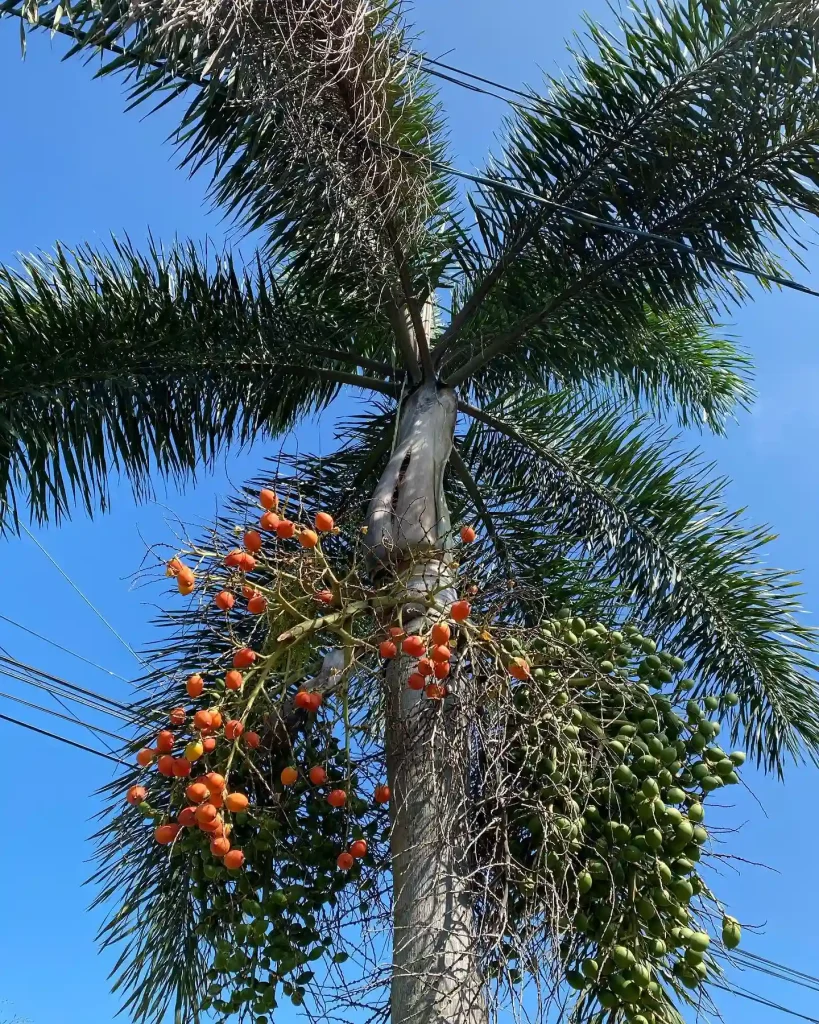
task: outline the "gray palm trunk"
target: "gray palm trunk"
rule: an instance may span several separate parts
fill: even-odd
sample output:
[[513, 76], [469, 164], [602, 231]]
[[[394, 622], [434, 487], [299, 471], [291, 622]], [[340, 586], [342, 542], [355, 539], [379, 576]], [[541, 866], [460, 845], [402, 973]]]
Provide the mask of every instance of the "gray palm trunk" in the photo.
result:
[[[425, 700], [423, 692], [409, 689], [406, 683], [415, 663], [409, 657], [399, 657], [386, 669], [386, 749], [388, 780], [392, 791], [393, 957], [391, 1000], [391, 1024], [484, 1024], [488, 1017], [477, 955], [466, 859], [462, 843], [467, 779], [467, 734], [464, 710], [469, 703], [468, 679], [459, 679], [456, 669], [450, 682], [452, 693], [442, 704]], [[429, 624], [431, 603], [445, 608], [456, 599], [450, 518], [443, 492], [443, 476], [452, 448], [457, 408], [455, 392], [426, 380], [402, 405], [395, 449], [371, 499], [368, 515], [368, 540], [372, 564], [398, 580], [403, 626], [408, 634], [424, 632]]]

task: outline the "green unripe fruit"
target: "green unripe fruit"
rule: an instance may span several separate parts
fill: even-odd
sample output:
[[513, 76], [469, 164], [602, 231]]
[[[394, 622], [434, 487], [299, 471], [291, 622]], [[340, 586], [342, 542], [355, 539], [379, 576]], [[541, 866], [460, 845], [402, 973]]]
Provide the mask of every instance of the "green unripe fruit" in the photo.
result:
[[709, 775], [701, 780], [701, 786], [704, 792], [711, 792], [723, 786], [724, 784], [723, 780], [718, 776], [714, 775]]
[[668, 745], [663, 747], [659, 754], [660, 759], [664, 765], [668, 766], [678, 759], [679, 753], [675, 746]]
[[677, 879], [671, 883], [670, 888], [672, 893], [682, 902], [687, 902], [694, 896], [693, 887], [687, 879]]
[[703, 703], [706, 708], [711, 711], [718, 710], [720, 702], [716, 696], [710, 695], [704, 698]]
[[622, 853], [625, 860], [631, 863], [637, 863], [642, 857], [642, 851], [636, 845], [627, 845]]
[[579, 874], [577, 878], [577, 886], [578, 890], [581, 895], [588, 893], [592, 886], [593, 882], [593, 877], [587, 870]]
[[651, 798], [659, 796], [660, 788], [656, 780], [652, 778], [645, 778], [641, 784], [640, 789], [644, 796]]
[[644, 664], [653, 670], [658, 669], [662, 667], [661, 659], [655, 654], [651, 654], [644, 659], [643, 664]]
[[636, 733], [636, 728], [632, 723], [621, 725], [618, 731], [618, 736], [634, 736]]
[[656, 908], [652, 902], [644, 897], [638, 900], [636, 906], [637, 912], [641, 919], [647, 921], [654, 917], [657, 913]]
[[690, 949], [704, 953], [708, 948], [710, 944], [710, 936], [705, 931], [695, 931], [687, 940], [687, 944]]
[[684, 819], [675, 825], [675, 835], [677, 839], [684, 841], [684, 845], [686, 845], [693, 839], [694, 833], [694, 825], [689, 821]]
[[574, 921], [576, 929], [582, 934], [589, 934], [590, 922], [588, 916], [584, 913], [580, 912], [575, 915]]
[[565, 643], [569, 646], [573, 646], [577, 645], [578, 641], [578, 637], [570, 630], [565, 633], [563, 638]]
[[703, 755], [704, 759], [713, 765], [727, 758], [727, 756], [723, 750], [717, 745], [707, 747]]
[[681, 804], [685, 799], [686, 795], [684, 791], [677, 787], [670, 787], [666, 794], [666, 802], [674, 804]]
[[636, 956], [631, 950], [624, 946], [620, 945], [614, 947], [612, 954], [615, 963], [619, 968], [624, 969], [631, 967], [636, 963]]
[[694, 679], [686, 678], [685, 679], [679, 680], [677, 684], [677, 689], [680, 691], [685, 692], [689, 691], [694, 688], [696, 684]]
[[697, 721], [703, 717], [703, 711], [699, 704], [694, 700], [689, 700], [686, 704], [686, 712], [689, 718], [694, 721]]
[[695, 823], [701, 823], [704, 819], [704, 808], [702, 804], [698, 802], [695, 802], [690, 805], [687, 812], [689, 820]]
[[734, 751], [728, 756], [734, 766], [738, 767], [742, 766], [745, 762], [746, 758], [746, 754], [741, 751]]
[[651, 972], [649, 967], [642, 963], [637, 963], [630, 969], [629, 973], [631, 980], [641, 988], [645, 988], [651, 980]]
[[710, 774], [710, 767], [703, 761], [694, 763], [690, 769], [692, 777], [697, 781], [700, 781]]
[[732, 707], [738, 705], [740, 700], [739, 695], [733, 692], [729, 692], [723, 695], [723, 700], [726, 706]]
[[623, 743], [616, 739], [609, 741], [609, 748], [612, 752], [621, 757], [625, 755], [626, 748]]
[[688, 920], [690, 915], [687, 906], [681, 905], [672, 908], [673, 917], [683, 924], [685, 924]]
[[663, 833], [657, 828], [648, 828], [645, 834], [645, 842], [648, 848], [652, 850], [659, 850], [663, 843]]
[[700, 825], [695, 825], [693, 837], [695, 843], [702, 846], [708, 838], [708, 834], [705, 828]]
[[667, 951], [666, 943], [661, 938], [654, 938], [648, 941], [647, 948], [651, 955], [658, 958], [666, 955]]
[[703, 962], [704, 956], [703, 952], [688, 948], [684, 954], [684, 961], [691, 966], [696, 966]]
[[665, 883], [671, 882], [672, 877], [672, 872], [670, 866], [665, 861], [659, 860], [656, 865], [657, 871], [661, 879]]
[[726, 914], [723, 919], [722, 932], [722, 940], [727, 949], [734, 949], [740, 944], [741, 938], [741, 926], [737, 919]]
[[724, 778], [734, 773], [734, 766], [732, 761], [728, 758], [724, 758], [716, 763], [714, 770], [717, 775]]
[[650, 1024], [649, 1020], [645, 1015], [641, 1014], [635, 1014], [629, 1018], [629, 1024]]
[[666, 668], [661, 668], [656, 671], [656, 677], [659, 682], [664, 684], [672, 681], [674, 674]]
[[724, 779], [725, 784], [728, 785], [738, 784], [741, 781], [738, 775], [734, 770], [727, 775]]
[[594, 958], [588, 958], [583, 961], [581, 965], [581, 970], [584, 977], [590, 980], [595, 980], [599, 974], [599, 964]]
[[666, 823], [675, 827], [682, 823], [684, 819], [682, 813], [676, 808], [671, 807], [666, 809], [664, 816], [664, 820]]
[[682, 874], [687, 874], [694, 870], [694, 862], [687, 858], [681, 857], [674, 862], [674, 868], [677, 873]]
[[644, 718], [639, 723], [639, 732], [644, 735], [648, 735], [657, 731], [657, 723], [655, 719], [649, 718]]
[[642, 755], [635, 763], [634, 767], [640, 774], [647, 775], [657, 771], [660, 767], [657, 758], [651, 755]]
[[597, 996], [598, 1000], [603, 1008], [608, 1009], [615, 1009], [620, 1006], [620, 1001], [618, 997], [615, 993], [608, 990], [601, 990]]
[[656, 757], [660, 758], [665, 748], [663, 741], [657, 735], [651, 735], [647, 741], [647, 746], [649, 753]]
[[642, 638], [639, 643], [639, 645], [644, 652], [648, 654], [654, 654], [656, 651], [656, 643], [649, 638]]
[[686, 745], [686, 749], [692, 753], [698, 753], [704, 750], [707, 745], [707, 737], [698, 732], [691, 736]]
[[635, 779], [634, 775], [629, 767], [621, 764], [614, 770], [614, 779], [620, 786], [630, 786], [634, 783]]
[[587, 627], [586, 623], [584, 619], [580, 617], [575, 617], [571, 624], [573, 631], [579, 635], [586, 631]]
[[577, 739], [579, 736], [579, 730], [577, 726], [570, 724], [564, 726], [562, 731], [564, 736], [570, 739]]
[[598, 666], [601, 672], [608, 674], [613, 672], [615, 667], [612, 661], [605, 659], [600, 661]]
[[631, 837], [631, 829], [626, 823], [614, 822], [612, 826], [613, 835], [618, 843], [627, 843]]
[[586, 984], [586, 980], [580, 972], [575, 970], [567, 970], [565, 973], [565, 978], [570, 987], [578, 991], [583, 989]]
[[660, 886], [653, 888], [651, 892], [652, 898], [656, 906], [663, 908], [671, 907], [671, 898], [668, 892], [663, 887]]

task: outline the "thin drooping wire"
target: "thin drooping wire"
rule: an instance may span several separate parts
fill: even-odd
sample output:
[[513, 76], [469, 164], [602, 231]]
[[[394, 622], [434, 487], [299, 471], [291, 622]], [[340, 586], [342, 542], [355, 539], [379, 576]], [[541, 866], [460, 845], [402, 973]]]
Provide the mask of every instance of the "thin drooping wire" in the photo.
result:
[[6, 668], [0, 667], [0, 675], [24, 683], [51, 695], [83, 706], [129, 725], [140, 727], [142, 724], [124, 714], [117, 712], [86, 698], [69, 693], [43, 681], [24, 673], [19, 673]]
[[731, 966], [754, 971], [787, 983], [801, 987], [814, 992], [819, 992], [819, 977], [813, 976], [760, 956], [739, 949], [731, 952], [730, 956], [719, 952], [715, 953], [716, 957]]
[[84, 663], [124, 682], [130, 682], [132, 681], [123, 676], [94, 662], [80, 654], [66, 647], [7, 616], [0, 614], [0, 620], [4, 621], [29, 634]]
[[25, 722], [0, 713], [0, 719], [28, 730], [57, 740], [71, 746], [85, 751], [119, 764], [128, 766], [128, 762], [112, 754], [109, 754], [94, 748]]
[[380, 143], [383, 147], [414, 161], [426, 163], [445, 172], [483, 186], [508, 193], [562, 211], [570, 219], [575, 219], [610, 232], [657, 243], [691, 255], [700, 260], [721, 266], [736, 273], [744, 274], [810, 295], [819, 297], [819, 291], [784, 277], [758, 270], [744, 264], [707, 253], [679, 240], [656, 233], [631, 227], [620, 222], [606, 220], [498, 179], [461, 170], [446, 162], [419, 155], [386, 143]]
[[[499, 189], [560, 210], [569, 216], [604, 230], [652, 241], [675, 248], [702, 260], [735, 272], [818, 297], [819, 292], [807, 286], [783, 277], [758, 270], [744, 264], [705, 253], [679, 240], [629, 227], [619, 222], [607, 221], [499, 180], [462, 171], [449, 164], [412, 153], [381, 141], [378, 145], [416, 161], [424, 161], [445, 172], [483, 186]], [[59, 25], [52, 29], [74, 39], [79, 47], [85, 43], [84, 38], [69, 27]], [[173, 75], [177, 79], [202, 87], [213, 85], [209, 80], [182, 75]], [[100, 47], [121, 55], [127, 54], [127, 49], [113, 44], [98, 43]], [[22, 19], [22, 11], [11, 8], [10, 4], [4, 3], [0, 8]], [[128, 644], [114, 631], [120, 640], [140, 663], [145, 664]], [[149, 62], [162, 70], [166, 66], [161, 62]], [[474, 76], [468, 72], [460, 72], [465, 75], [480, 80], [482, 76]], [[498, 87], [514, 92], [511, 88], [495, 83]], [[577, 125], [588, 131], [594, 131], [583, 125]], [[112, 631], [113, 627], [100, 615]]]
[[727, 992], [733, 995], [738, 996], [775, 1010], [801, 1019], [810, 1022], [810, 1024], [819, 1024], [819, 1018], [804, 1014], [768, 999], [758, 994], [745, 989], [712, 981], [711, 983], [713, 987]]
[[58, 563], [42, 544], [25, 525], [21, 523], [22, 528], [29, 537], [55, 567], [63, 577], [106, 627], [141, 665], [145, 666], [145, 662], [115, 628], [96, 607], [84, 593], [65, 570]]
[[[89, 699], [100, 710], [119, 718], [138, 724], [145, 724], [155, 717], [146, 712], [138, 711], [121, 702], [94, 691], [78, 685], [26, 664], [17, 659], [0, 656], [0, 674], [7, 674], [32, 680], [32, 685], [39, 685], [45, 681], [45, 686], [56, 684], [60, 689], [61, 695], [71, 699], [76, 699], [81, 703], [86, 703]], [[81, 695], [78, 699], [74, 697], [73, 693]]]
[[128, 742], [124, 737], [103, 728], [81, 720], [72, 713], [64, 714], [51, 708], [28, 701], [18, 696], [0, 691], [0, 698], [5, 698], [30, 708], [71, 723], [80, 725], [92, 732], [112, 738], [124, 745]]

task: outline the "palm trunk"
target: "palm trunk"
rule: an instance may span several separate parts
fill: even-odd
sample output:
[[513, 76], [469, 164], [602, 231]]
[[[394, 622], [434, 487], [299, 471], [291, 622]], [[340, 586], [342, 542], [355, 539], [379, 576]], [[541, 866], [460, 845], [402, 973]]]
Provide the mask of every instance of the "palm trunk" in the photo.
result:
[[[392, 792], [392, 861], [394, 888], [394, 936], [391, 1005], [391, 1024], [486, 1024], [487, 1013], [480, 973], [477, 967], [473, 918], [461, 842], [467, 778], [467, 738], [462, 715], [468, 681], [457, 680], [453, 687], [459, 693], [439, 704], [406, 687], [413, 661], [403, 656], [390, 664], [386, 674], [387, 723], [386, 744], [388, 779]], [[368, 538], [372, 563], [400, 579], [404, 625], [408, 633], [425, 631], [429, 596], [445, 607], [455, 599], [455, 570], [449, 553], [451, 528], [443, 491], [443, 474], [451, 451], [456, 414], [455, 393], [426, 382], [403, 403], [396, 448], [370, 502]]]

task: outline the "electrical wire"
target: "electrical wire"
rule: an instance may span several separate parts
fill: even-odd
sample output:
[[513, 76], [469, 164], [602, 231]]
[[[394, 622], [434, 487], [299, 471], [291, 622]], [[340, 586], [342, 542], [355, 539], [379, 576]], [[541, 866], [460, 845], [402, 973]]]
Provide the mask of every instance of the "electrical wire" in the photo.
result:
[[0, 656], [0, 673], [52, 692], [56, 692], [67, 699], [93, 707], [97, 710], [133, 724], [145, 726], [161, 717], [141, 712], [136, 712], [127, 705], [101, 694], [27, 665], [15, 659]]
[[138, 662], [144, 666], [145, 662], [97, 608], [83, 592], [66, 571], [59, 564], [43, 545], [25, 525], [21, 523], [21, 527], [29, 537], [54, 566], [63, 577], [100, 620]]
[[72, 723], [80, 725], [92, 732], [112, 738], [124, 745], [128, 742], [124, 737], [103, 728], [81, 720], [75, 716], [63, 714], [53, 709], [26, 700], [18, 696], [0, 691], [0, 698], [5, 698], [30, 708]]
[[[132, 681], [96, 663], [74, 651], [66, 647], [7, 616], [0, 614], [0, 620], [4, 621], [69, 655], [107, 674], [124, 682], [130, 682]], [[0, 649], [5, 650], [5, 648], [0, 647]]]
[[128, 762], [112, 754], [108, 754], [94, 748], [25, 722], [0, 713], [0, 719], [7, 722], [59, 741], [71, 746], [77, 748], [122, 765], [129, 766]]
[[616, 221], [609, 221], [545, 197], [502, 180], [461, 170], [443, 161], [409, 152], [393, 145], [381, 142], [383, 148], [393, 151], [404, 157], [417, 162], [424, 162], [445, 172], [480, 185], [509, 193], [561, 211], [570, 219], [574, 219], [610, 232], [657, 243], [691, 255], [700, 260], [721, 266], [736, 273], [744, 274], [810, 295], [819, 297], [819, 292], [807, 286], [783, 277], [758, 270], [744, 264], [701, 251], [687, 243], [657, 233], [631, 227]]
[[715, 988], [722, 990], [729, 993], [749, 1000], [786, 1014], [797, 1017], [813, 1024], [819, 1024], [819, 1018], [804, 1014], [768, 999], [756, 993], [735, 986], [727, 985], [712, 981], [711, 985]]

